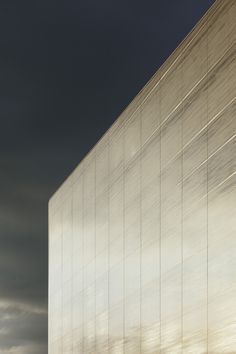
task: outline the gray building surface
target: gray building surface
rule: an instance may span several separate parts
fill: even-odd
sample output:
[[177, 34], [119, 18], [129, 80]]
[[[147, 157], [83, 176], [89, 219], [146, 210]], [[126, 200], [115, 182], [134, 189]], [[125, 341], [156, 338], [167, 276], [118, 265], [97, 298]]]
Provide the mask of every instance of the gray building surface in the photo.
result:
[[132, 102], [51, 199], [49, 205], [49, 354], [55, 354], [206, 354], [236, 354], [236, 0], [220, 0], [215, 2], [210, 10]]

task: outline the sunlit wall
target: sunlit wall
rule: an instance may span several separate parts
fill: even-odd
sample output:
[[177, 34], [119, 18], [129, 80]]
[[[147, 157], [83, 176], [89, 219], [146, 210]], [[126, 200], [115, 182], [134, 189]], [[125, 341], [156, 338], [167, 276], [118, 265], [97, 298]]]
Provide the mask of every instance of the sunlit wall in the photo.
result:
[[204, 354], [236, 354], [236, 96], [236, 0], [223, 0], [216, 2], [204, 18], [144, 88], [53, 197], [49, 206], [49, 353], [108, 354]]

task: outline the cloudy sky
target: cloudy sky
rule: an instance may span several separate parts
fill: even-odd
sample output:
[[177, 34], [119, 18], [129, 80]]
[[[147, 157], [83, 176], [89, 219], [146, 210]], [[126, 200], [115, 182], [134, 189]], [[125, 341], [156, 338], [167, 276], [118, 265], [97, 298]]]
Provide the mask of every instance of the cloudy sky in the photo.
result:
[[213, 0], [147, 0], [0, 0], [0, 189], [0, 354], [47, 354], [47, 204], [49, 198], [116, 118], [176, 47], [213, 2]]

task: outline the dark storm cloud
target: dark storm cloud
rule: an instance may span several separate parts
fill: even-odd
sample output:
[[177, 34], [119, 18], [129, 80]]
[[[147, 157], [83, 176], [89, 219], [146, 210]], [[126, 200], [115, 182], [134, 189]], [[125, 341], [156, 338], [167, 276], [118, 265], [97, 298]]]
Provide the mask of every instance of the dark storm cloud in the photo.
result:
[[29, 311], [29, 309], [15, 305], [13, 306], [4, 306], [4, 304], [0, 304], [0, 353], [17, 352], [26, 354], [39, 353], [46, 352], [46, 344], [43, 343], [47, 334], [47, 312], [37, 311]]
[[189, 1], [163, 0], [147, 1], [135, 0], [68, 0], [64, 1], [46, 0], [35, 1], [1, 0], [0, 5], [0, 44], [1, 48], [0, 63], [0, 190], [0, 353], [33, 354], [45, 354], [47, 350], [46, 342], [47, 338], [46, 312], [47, 308], [47, 203], [49, 198], [63, 180], [82, 158], [180, 42], [206, 10], [214, 2], [210, 0]]

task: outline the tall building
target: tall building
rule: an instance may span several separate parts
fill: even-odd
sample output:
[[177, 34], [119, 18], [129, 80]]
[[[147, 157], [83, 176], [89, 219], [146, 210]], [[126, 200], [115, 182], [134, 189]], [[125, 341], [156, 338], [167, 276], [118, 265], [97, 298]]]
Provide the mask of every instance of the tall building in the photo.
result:
[[218, 0], [213, 6], [79, 165], [49, 202], [49, 354], [82, 354], [211, 354], [236, 354], [236, 40], [236, 0]]

